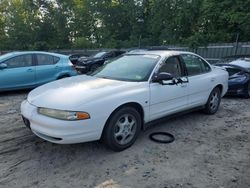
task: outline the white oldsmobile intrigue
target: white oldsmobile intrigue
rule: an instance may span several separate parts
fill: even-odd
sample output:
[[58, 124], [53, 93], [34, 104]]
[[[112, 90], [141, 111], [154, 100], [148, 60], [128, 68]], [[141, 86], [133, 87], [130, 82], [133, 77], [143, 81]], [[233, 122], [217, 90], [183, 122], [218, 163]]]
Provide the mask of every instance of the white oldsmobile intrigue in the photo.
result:
[[221, 97], [227, 92], [228, 86], [228, 74], [225, 70], [218, 68], [212, 66], [199, 56], [195, 54], [187, 52], [169, 51], [140, 51], [128, 53], [104, 65], [90, 75], [85, 75], [59, 80], [39, 87], [30, 92], [26, 100], [21, 103], [21, 112], [25, 124], [38, 136], [53, 143], [64, 144], [76, 143], [92, 141], [102, 139], [107, 146], [116, 151], [120, 151], [129, 147], [134, 143], [140, 131], [144, 128], [146, 124], [154, 120], [179, 112], [184, 111], [198, 107], [202, 107], [207, 114], [212, 114], [216, 113], [220, 104]]

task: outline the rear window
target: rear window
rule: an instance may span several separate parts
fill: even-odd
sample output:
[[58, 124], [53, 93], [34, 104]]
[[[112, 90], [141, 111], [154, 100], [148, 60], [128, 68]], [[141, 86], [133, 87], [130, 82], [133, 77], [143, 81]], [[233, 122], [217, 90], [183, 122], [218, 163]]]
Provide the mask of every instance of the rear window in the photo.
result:
[[54, 55], [54, 64], [58, 63], [60, 59], [59, 57], [55, 57]]
[[209, 65], [207, 63], [197, 56], [189, 54], [183, 54], [181, 55], [183, 59], [187, 69], [189, 77], [190, 76], [192, 76], [201, 74], [206, 73], [210, 71], [211, 71], [211, 69]]
[[41, 54], [37, 54], [37, 65], [52, 65], [57, 63], [60, 59], [61, 58], [57, 57], [51, 55]]

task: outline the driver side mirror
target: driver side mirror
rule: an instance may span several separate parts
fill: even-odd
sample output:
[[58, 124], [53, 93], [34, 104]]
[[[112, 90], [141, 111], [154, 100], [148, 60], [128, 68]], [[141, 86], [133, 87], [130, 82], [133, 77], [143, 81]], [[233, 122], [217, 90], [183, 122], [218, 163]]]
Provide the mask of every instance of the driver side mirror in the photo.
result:
[[0, 64], [0, 69], [4, 69], [7, 68], [7, 64], [3, 63]]
[[164, 72], [162, 72], [158, 74], [152, 79], [153, 82], [157, 82], [163, 85], [165, 84], [169, 84], [169, 85], [173, 84], [173, 82], [163, 83], [166, 81], [171, 81], [175, 78], [174, 77], [172, 74]]

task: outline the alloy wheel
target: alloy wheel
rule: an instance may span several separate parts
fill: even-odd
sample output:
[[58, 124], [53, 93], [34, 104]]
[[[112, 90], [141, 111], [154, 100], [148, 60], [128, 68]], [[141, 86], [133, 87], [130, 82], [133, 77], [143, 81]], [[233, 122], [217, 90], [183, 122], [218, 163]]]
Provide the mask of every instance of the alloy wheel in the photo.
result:
[[136, 118], [131, 114], [123, 114], [118, 120], [115, 125], [114, 137], [117, 143], [121, 145], [125, 145], [129, 143], [132, 140], [136, 133], [137, 123]]
[[211, 98], [210, 99], [210, 103], [209, 104], [212, 111], [216, 110], [218, 108], [220, 100], [218, 92], [214, 91], [216, 92], [213, 92]]

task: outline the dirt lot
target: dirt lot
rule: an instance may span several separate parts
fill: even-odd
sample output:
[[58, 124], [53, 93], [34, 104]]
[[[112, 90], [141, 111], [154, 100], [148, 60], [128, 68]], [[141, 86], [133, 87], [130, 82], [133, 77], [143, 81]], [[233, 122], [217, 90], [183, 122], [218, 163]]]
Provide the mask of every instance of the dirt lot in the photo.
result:
[[[0, 187], [6, 187], [10, 188], [19, 187], [103, 187], [111, 188], [124, 187], [159, 187], [174, 188], [185, 187], [189, 188], [194, 187], [200, 188], [205, 187], [209, 187], [231, 188], [229, 187], [245, 188], [250, 187], [250, 99], [228, 98], [222, 100], [222, 104], [218, 114], [211, 116], [205, 115], [199, 112], [191, 113], [159, 124], [142, 133], [134, 146], [120, 153], [115, 153], [104, 148], [102, 144], [98, 142], [72, 145], [58, 145], [47, 142], [35, 136], [26, 128], [22, 122], [19, 109], [20, 103], [26, 96], [28, 92], [12, 92], [0, 94]], [[157, 130], [167, 131], [174, 134], [176, 138], [175, 142], [167, 145], [154, 143], [148, 139], [148, 135]]]

